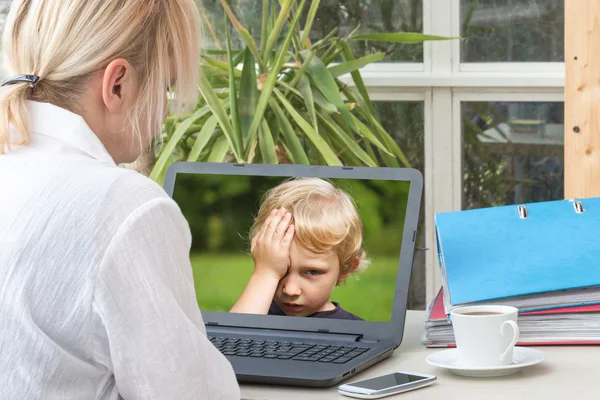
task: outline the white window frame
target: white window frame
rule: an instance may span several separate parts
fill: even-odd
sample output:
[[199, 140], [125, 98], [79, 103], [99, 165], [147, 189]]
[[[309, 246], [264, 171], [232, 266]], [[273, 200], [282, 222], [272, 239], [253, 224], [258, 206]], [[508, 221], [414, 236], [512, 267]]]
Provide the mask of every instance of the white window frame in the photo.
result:
[[[564, 90], [565, 80], [564, 63], [555, 62], [541, 63], [460, 63], [460, 41], [431, 41], [424, 44], [424, 63], [383, 63], [366, 67], [361, 71], [366, 85], [374, 101], [424, 101], [425, 201], [424, 205], [427, 253], [426, 258], [426, 302], [430, 303], [442, 284], [436, 255], [434, 217], [436, 213], [460, 210], [462, 205], [462, 144], [461, 103], [467, 101], [548, 102], [564, 101]], [[425, 33], [455, 37], [460, 36], [460, 0], [423, 0], [423, 24]]]

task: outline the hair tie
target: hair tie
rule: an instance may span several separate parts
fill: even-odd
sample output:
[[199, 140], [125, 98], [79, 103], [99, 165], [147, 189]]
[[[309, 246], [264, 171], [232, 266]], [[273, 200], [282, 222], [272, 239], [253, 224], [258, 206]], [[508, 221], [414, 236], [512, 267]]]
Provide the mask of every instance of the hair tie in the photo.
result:
[[28, 83], [33, 87], [37, 84], [40, 79], [40, 77], [36, 75], [18, 75], [9, 78], [5, 80], [2, 84], [2, 86], [5, 86], [19, 83], [23, 82]]

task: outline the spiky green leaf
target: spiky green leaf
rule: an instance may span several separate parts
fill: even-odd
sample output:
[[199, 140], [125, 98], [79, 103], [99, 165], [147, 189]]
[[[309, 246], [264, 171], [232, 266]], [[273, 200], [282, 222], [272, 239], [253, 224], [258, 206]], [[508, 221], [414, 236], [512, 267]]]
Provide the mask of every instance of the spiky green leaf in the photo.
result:
[[312, 28], [312, 25], [316, 16], [317, 11], [320, 4], [320, 0], [313, 0], [309, 9], [306, 20], [301, 40], [301, 46], [307, 46], [307, 40], [309, 39], [309, 35]]
[[157, 180], [161, 174], [162, 174], [173, 154], [177, 145], [188, 132], [188, 129], [200, 119], [210, 112], [210, 107], [203, 107], [195, 112], [192, 116], [184, 120], [179, 124], [162, 150], [160, 155], [150, 175], [150, 179]]
[[287, 54], [295, 28], [299, 21], [306, 0], [302, 0], [299, 9], [290, 25], [290, 27], [278, 53], [276, 60], [272, 69], [269, 73], [259, 98], [255, 113], [249, 132], [249, 139], [252, 141], [263, 118], [269, 101], [271, 97], [277, 81], [280, 69]]
[[270, 102], [270, 106], [278, 120], [281, 129], [282, 139], [292, 160], [296, 164], [302, 164], [309, 165], [310, 163], [299, 139], [293, 127], [288, 118], [274, 98]]
[[231, 42], [229, 33], [229, 29], [226, 29], [226, 41], [229, 65], [229, 87], [230, 109], [230, 119], [232, 126], [232, 139], [234, 146], [238, 154], [243, 154], [242, 136], [240, 126], [237, 92], [236, 86], [235, 71], [238, 71], [235, 64], [233, 64], [233, 58], [231, 50]]
[[303, 98], [308, 111], [308, 114], [311, 119], [313, 126], [318, 135], [318, 127], [316, 113], [315, 102], [313, 96], [312, 88], [310, 86], [310, 81], [306, 76], [302, 76], [299, 82], [298, 88]]
[[244, 41], [248, 47], [252, 52], [255, 56], [257, 60], [260, 64], [264, 66], [264, 64], [262, 61], [261, 56], [256, 46], [256, 44], [252, 36], [243, 26], [235, 16], [230, 7], [227, 0], [220, 0], [221, 3], [227, 14], [229, 19]]
[[213, 115], [209, 117], [202, 127], [196, 138], [193, 146], [188, 157], [187, 161], [193, 162], [197, 161], [198, 158], [209, 142], [218, 123], [217, 118]]
[[422, 33], [408, 32], [398, 32], [396, 33], [372, 33], [356, 35], [348, 38], [350, 40], [368, 40], [381, 42], [411, 44], [419, 44], [426, 41], [443, 40], [447, 40], [458, 39], [455, 37], [450, 37], [431, 35], [427, 35]]
[[234, 135], [232, 126], [228, 115], [221, 101], [217, 96], [214, 90], [204, 75], [205, 74], [200, 74], [199, 87], [201, 94], [216, 117], [222, 129], [226, 139], [229, 143], [236, 159], [239, 162], [244, 162], [235, 145], [233, 137]]
[[344, 144], [348, 149], [350, 151], [366, 165], [370, 167], [374, 167], [377, 166], [376, 162], [361, 148], [353, 137], [351, 133], [347, 133], [342, 130], [335, 122], [330, 120], [325, 116], [319, 113], [319, 118], [320, 122], [324, 124], [330, 132], [336, 135]]
[[[281, 6], [279, 14], [272, 29], [269, 34], [265, 47], [263, 55], [265, 64], [268, 62], [268, 58], [274, 47], [280, 37], [281, 31], [289, 16], [290, 12], [292, 6], [295, 1], [289, 0], [285, 0], [281, 2]], [[292, 30], [290, 28], [289, 34]]]
[[[331, 75], [324, 63], [316, 56], [314, 56], [308, 67], [308, 73], [315, 85], [328, 101], [335, 106], [348, 126], [354, 129], [356, 129], [351, 112], [346, 107], [342, 98], [337, 84], [335, 80]], [[309, 59], [311, 51], [306, 49], [302, 54], [305, 59]]]
[[210, 162], [223, 162], [225, 157], [230, 149], [230, 145], [229, 142], [225, 136], [220, 136], [214, 144], [210, 154], [207, 161]]
[[268, 124], [264, 118], [259, 129], [259, 146], [263, 161], [263, 163], [270, 164], [277, 164], [278, 162], [277, 156], [275, 150], [275, 144], [273, 138], [273, 134], [270, 129]]
[[246, 48], [240, 88], [239, 108], [240, 114], [240, 124], [241, 132], [244, 144], [244, 152], [247, 153], [249, 145], [249, 137], [250, 127], [255, 114], [259, 95], [257, 85], [256, 68], [253, 55], [250, 50]]
[[338, 77], [350, 73], [354, 72], [368, 65], [369, 64], [383, 60], [387, 54], [380, 52], [357, 59], [347, 61], [328, 68], [329, 71], [333, 77]]
[[313, 127], [300, 115], [289, 101], [278, 90], [274, 90], [280, 102], [286, 109], [292, 118], [301, 129], [323, 157], [327, 164], [328, 165], [340, 166], [343, 165], [331, 148], [323, 138], [317, 134]]

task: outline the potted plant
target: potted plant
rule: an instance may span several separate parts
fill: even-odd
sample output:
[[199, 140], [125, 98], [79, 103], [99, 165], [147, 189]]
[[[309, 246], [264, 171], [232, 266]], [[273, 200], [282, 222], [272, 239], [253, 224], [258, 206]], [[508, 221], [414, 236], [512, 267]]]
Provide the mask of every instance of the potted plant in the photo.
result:
[[[310, 41], [310, 32], [321, 0], [263, 0], [263, 13], [259, 44], [233, 13], [227, 0], [220, 0], [228, 21], [243, 40], [244, 48], [233, 51], [227, 30], [225, 51], [206, 52], [202, 65], [203, 71], [199, 87], [201, 99], [195, 111], [181, 118], [169, 117], [164, 126], [156, 161], [150, 174], [151, 179], [161, 181], [168, 166], [175, 161], [191, 161], [257, 163], [295, 163], [299, 164], [384, 166], [394, 167], [410, 166], [403, 152], [379, 121], [361, 76], [360, 68], [383, 59], [389, 54], [382, 52], [356, 58], [349, 45], [350, 41], [367, 40], [395, 43], [421, 43], [427, 40], [444, 40], [449, 38], [409, 32], [358, 34], [358, 28], [344, 36], [336, 36], [337, 28], [317, 41]], [[350, 75], [353, 85], [344, 84], [340, 77]]]

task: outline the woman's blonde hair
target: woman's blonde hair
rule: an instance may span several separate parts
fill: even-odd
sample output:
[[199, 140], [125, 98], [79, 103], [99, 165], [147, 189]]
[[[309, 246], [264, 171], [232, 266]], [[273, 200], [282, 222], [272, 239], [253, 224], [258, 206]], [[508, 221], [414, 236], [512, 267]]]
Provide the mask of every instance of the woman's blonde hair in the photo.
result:
[[283, 207], [292, 214], [295, 228], [294, 240], [303, 247], [315, 253], [325, 253], [331, 250], [335, 251], [340, 261], [341, 273], [347, 273], [358, 260], [358, 266], [355, 272], [362, 272], [368, 267], [369, 263], [363, 244], [363, 224], [355, 204], [351, 197], [345, 192], [326, 180], [318, 178], [294, 178], [284, 182], [270, 190], [266, 193], [250, 231], [250, 239], [256, 235], [273, 209], [278, 209]]
[[5, 68], [9, 75], [29, 74], [39, 76], [39, 82], [33, 87], [27, 82], [0, 87], [0, 155], [11, 149], [10, 124], [15, 125], [22, 139], [12, 144], [19, 145], [27, 144], [29, 139], [29, 117], [26, 105], [27, 100], [31, 100], [50, 103], [76, 113], [87, 82], [93, 74], [118, 58], [126, 59], [130, 63], [139, 97], [136, 105], [128, 117], [133, 139], [141, 141], [142, 129], [137, 122], [146, 117], [146, 132], [158, 132], [163, 122], [166, 93], [174, 74], [177, 82], [177, 93], [171, 109], [178, 112], [196, 104], [198, 97], [197, 87], [200, 57], [200, 17], [194, 0], [14, 0], [8, 16], [3, 37], [3, 53]]

